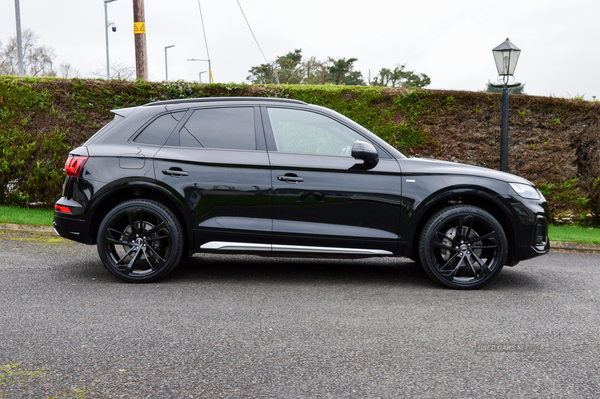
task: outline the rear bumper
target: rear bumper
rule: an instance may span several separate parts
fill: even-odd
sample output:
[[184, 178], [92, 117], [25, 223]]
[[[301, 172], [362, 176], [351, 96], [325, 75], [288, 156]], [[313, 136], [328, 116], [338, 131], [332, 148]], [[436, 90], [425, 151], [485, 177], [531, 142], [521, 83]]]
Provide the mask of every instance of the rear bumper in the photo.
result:
[[62, 237], [68, 239], [78, 242], [88, 244], [92, 244], [93, 242], [90, 236], [84, 232], [88, 231], [85, 227], [85, 221], [66, 217], [64, 217], [56, 211], [53, 223], [53, 227], [55, 232]]

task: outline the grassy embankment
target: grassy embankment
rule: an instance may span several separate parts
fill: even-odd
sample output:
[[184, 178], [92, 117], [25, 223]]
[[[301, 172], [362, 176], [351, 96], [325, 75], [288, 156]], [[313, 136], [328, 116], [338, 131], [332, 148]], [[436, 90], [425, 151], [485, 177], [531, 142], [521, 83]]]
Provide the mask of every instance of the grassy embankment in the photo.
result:
[[[53, 220], [54, 210], [18, 208], [14, 207], [0, 206], [0, 223], [10, 223], [34, 225], [46, 226], [50, 226]], [[550, 226], [549, 231], [549, 236], [552, 241], [560, 241], [571, 242], [600, 244], [600, 228], [592, 228], [564, 225], [566, 226]]]

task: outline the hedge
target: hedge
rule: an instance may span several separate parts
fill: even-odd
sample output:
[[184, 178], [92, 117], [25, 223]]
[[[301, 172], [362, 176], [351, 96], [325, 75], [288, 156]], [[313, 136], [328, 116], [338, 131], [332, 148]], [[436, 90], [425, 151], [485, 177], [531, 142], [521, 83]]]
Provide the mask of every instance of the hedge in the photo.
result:
[[[69, 150], [79, 146], [102, 126], [112, 119], [111, 109], [135, 106], [158, 100], [214, 96], [243, 96], [292, 98], [331, 108], [351, 118], [384, 139], [407, 155], [436, 158], [498, 169], [501, 107], [501, 95], [479, 92], [428, 90], [414, 90], [374, 87], [340, 86], [213, 84], [202, 85], [180, 81], [165, 83], [45, 78], [23, 78], [0, 75], [0, 204], [20, 206], [40, 205], [50, 207], [59, 196], [64, 176], [62, 169]], [[596, 224], [600, 222], [600, 175], [599, 102], [521, 95], [512, 95], [510, 99], [509, 154], [509, 172], [525, 177], [539, 186], [547, 197], [553, 218], [558, 219], [566, 216]]]

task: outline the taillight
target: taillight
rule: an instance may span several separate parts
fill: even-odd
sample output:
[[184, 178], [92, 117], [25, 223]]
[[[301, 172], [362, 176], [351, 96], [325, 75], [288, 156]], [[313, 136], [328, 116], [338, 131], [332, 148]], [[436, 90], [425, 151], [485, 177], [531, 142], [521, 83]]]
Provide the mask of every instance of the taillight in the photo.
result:
[[54, 207], [55, 211], [66, 213], [72, 214], [70, 213], [72, 213], [70, 209], [68, 207], [55, 204]]
[[78, 176], [86, 162], [89, 157], [79, 156], [73, 156], [69, 157], [65, 163], [65, 171], [68, 176], [74, 177], [78, 177]]

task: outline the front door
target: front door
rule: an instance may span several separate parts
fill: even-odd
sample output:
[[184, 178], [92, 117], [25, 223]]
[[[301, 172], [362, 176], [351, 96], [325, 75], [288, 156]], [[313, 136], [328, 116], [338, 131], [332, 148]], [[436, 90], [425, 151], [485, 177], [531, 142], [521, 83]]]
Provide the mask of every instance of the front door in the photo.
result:
[[289, 108], [267, 107], [262, 113], [264, 119], [272, 171], [273, 199], [273, 251], [340, 253], [363, 255], [370, 254], [390, 254], [396, 251], [399, 230], [401, 183], [399, 166], [396, 160], [388, 156], [380, 149], [380, 161], [375, 167], [368, 169], [361, 167], [362, 162], [350, 156], [353, 143], [357, 140], [370, 141], [364, 136], [337, 120], [316, 112]]

